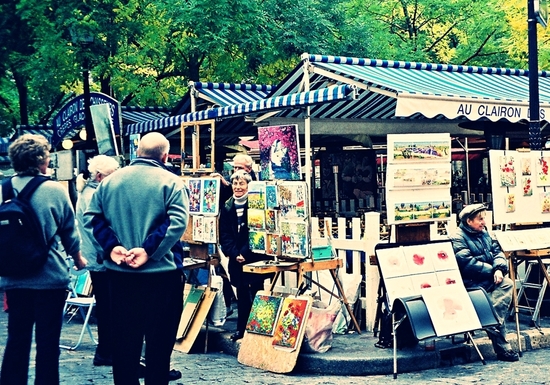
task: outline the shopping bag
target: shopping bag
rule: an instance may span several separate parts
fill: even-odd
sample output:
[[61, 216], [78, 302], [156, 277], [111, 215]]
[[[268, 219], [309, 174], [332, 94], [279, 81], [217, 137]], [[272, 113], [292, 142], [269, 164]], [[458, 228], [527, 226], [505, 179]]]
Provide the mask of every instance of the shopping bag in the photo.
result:
[[332, 346], [333, 334], [332, 330], [335, 319], [341, 306], [338, 301], [333, 301], [332, 305], [328, 306], [324, 303], [320, 301], [314, 301], [311, 310], [306, 326], [305, 338], [302, 347], [302, 351], [309, 353], [323, 353], [329, 350]]
[[223, 281], [222, 277], [216, 274], [212, 265], [211, 268], [211, 289], [216, 290], [216, 295], [213, 303], [211, 308], [209, 312], [209, 320], [210, 324], [214, 326], [219, 327], [223, 326], [226, 320], [227, 310], [223, 294]]

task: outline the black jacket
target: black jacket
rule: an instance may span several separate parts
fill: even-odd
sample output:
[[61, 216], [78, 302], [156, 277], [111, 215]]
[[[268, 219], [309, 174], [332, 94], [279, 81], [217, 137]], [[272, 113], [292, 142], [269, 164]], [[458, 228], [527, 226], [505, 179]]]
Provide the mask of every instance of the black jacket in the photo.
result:
[[[220, 235], [219, 233], [220, 244], [223, 252], [229, 259], [229, 272], [232, 286], [237, 286], [242, 283], [249, 283], [267, 278], [261, 274], [247, 273], [243, 273], [242, 269], [242, 265], [263, 260], [272, 259], [269, 256], [252, 252], [249, 247], [249, 229], [247, 225], [248, 206], [245, 206], [243, 217], [243, 224], [239, 229], [236, 210], [233, 197], [230, 197], [222, 208], [220, 214], [219, 227]], [[245, 262], [241, 264], [235, 260], [240, 254], [245, 258]]]

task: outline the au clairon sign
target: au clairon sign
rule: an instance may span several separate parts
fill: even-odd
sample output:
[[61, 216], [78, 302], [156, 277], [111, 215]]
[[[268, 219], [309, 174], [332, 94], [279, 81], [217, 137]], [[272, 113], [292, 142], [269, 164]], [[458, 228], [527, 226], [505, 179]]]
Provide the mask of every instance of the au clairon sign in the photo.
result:
[[[68, 133], [85, 126], [86, 119], [85, 116], [85, 109], [84, 96], [80, 95], [67, 103], [58, 113], [54, 119], [52, 141], [52, 146], [57, 146], [64, 138]], [[110, 109], [115, 133], [120, 134], [122, 124], [120, 106], [119, 102], [115, 99], [105, 94], [94, 92], [90, 92], [90, 105], [108, 104]]]
[[[529, 119], [529, 108], [522, 106], [491, 105], [489, 104], [477, 104], [463, 103], [458, 106], [456, 114], [458, 116], [465, 116], [471, 118], [486, 117], [492, 120], [495, 118], [504, 118], [513, 121], [517, 121], [523, 119]], [[545, 119], [545, 109], [540, 107], [540, 119]]]

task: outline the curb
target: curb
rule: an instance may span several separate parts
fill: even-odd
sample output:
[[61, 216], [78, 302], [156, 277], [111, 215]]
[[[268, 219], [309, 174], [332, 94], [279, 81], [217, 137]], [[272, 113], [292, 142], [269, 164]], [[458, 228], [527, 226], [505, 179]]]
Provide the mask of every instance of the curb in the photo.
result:
[[[377, 339], [373, 337], [372, 333], [366, 332], [361, 334], [334, 335], [331, 349], [325, 353], [300, 353], [293, 372], [326, 375], [345, 375], [350, 376], [383, 375], [393, 374], [393, 349], [380, 349], [373, 346]], [[397, 350], [397, 373], [405, 373], [482, 361], [472, 344], [453, 343], [451, 338], [438, 338], [435, 344], [435, 350], [429, 351], [425, 349], [425, 343], [421, 341], [417, 346], [410, 348], [402, 348]], [[520, 339], [523, 353], [536, 349], [550, 348], [550, 328], [520, 330]], [[233, 342], [230, 338], [231, 333], [225, 330], [209, 327], [209, 333], [210, 349], [215, 349], [229, 355], [237, 357], [240, 346], [240, 342]], [[482, 330], [475, 332], [474, 339], [481, 353], [486, 361], [496, 360], [496, 355], [493, 350], [491, 342]], [[517, 337], [515, 331], [506, 335], [513, 349], [517, 351]], [[458, 336], [462, 341], [462, 335]]]

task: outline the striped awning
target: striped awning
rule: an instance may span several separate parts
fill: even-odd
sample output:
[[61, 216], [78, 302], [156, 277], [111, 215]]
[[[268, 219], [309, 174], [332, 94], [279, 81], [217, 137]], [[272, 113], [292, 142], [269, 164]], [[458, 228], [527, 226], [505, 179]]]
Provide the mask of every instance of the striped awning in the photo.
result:
[[220, 107], [250, 102], [266, 98], [269, 93], [273, 92], [277, 87], [269, 85], [247, 84], [193, 82], [192, 80], [189, 84], [189, 93], [195, 97], [198, 103], [197, 110], [201, 109], [199, 104], [204, 103]]
[[[311, 118], [374, 119], [427, 119], [489, 120], [495, 122], [503, 119], [511, 122], [528, 121], [529, 97], [529, 80], [528, 71], [518, 69], [494, 68], [381, 60], [334, 56], [310, 55], [304, 54], [301, 59], [309, 61], [309, 81], [312, 89], [321, 88], [329, 84], [352, 84], [358, 88], [358, 98], [341, 109], [332, 109], [328, 106], [316, 106], [311, 109]], [[549, 120], [550, 110], [550, 79], [547, 71], [541, 71], [539, 75], [540, 115], [542, 120]], [[303, 86], [303, 64], [300, 64], [280, 83], [274, 95], [283, 95], [295, 91]], [[296, 112], [288, 110], [281, 112], [278, 116], [297, 117]]]
[[183, 123], [230, 117], [242, 116], [255, 113], [294, 108], [321, 103], [329, 103], [352, 99], [355, 97], [355, 87], [348, 85], [341, 85], [339, 86], [332, 86], [325, 88], [307, 92], [302, 92], [262, 99], [250, 102], [235, 104], [223, 107], [208, 109], [171, 117], [130, 125], [126, 127], [126, 134], [135, 134], [158, 130], [169, 127], [176, 127]]
[[170, 108], [151, 106], [147, 106], [143, 107], [139, 106], [121, 106], [123, 125], [133, 124], [151, 120], [160, 119], [169, 116], [170, 112]]

